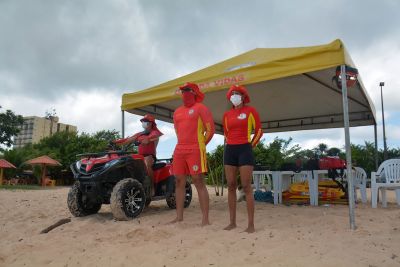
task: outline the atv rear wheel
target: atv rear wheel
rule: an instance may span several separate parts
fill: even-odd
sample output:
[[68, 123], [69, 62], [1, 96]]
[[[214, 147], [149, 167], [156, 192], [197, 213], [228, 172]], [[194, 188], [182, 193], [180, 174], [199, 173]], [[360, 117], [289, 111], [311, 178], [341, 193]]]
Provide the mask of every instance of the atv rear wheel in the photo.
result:
[[93, 214], [95, 214], [100, 210], [102, 203], [95, 203], [91, 202], [85, 197], [80, 188], [80, 184], [77, 180], [70, 189], [67, 200], [68, 207], [72, 215], [76, 217], [81, 217]]
[[111, 195], [110, 204], [111, 210], [115, 219], [120, 220], [128, 220], [137, 217], [143, 210], [145, 206], [146, 200], [146, 196], [142, 184], [138, 181], [132, 178], [127, 178], [118, 182], [114, 187]]
[[[190, 205], [192, 198], [192, 189], [191, 184], [187, 181], [186, 180], [185, 191], [185, 195], [184, 208], [190, 207], [188, 206]], [[175, 193], [174, 191], [171, 195], [167, 196], [166, 201], [168, 206], [172, 209], [176, 209], [176, 202]]]

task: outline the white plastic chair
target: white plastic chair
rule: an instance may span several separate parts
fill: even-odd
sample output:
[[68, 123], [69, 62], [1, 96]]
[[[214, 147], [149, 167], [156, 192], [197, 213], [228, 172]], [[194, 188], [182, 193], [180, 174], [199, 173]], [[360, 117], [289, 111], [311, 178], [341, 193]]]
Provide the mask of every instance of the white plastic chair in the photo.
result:
[[381, 189], [382, 195], [382, 206], [387, 208], [386, 189], [392, 190], [396, 190], [396, 196], [397, 204], [400, 205], [400, 159], [391, 159], [385, 161], [381, 164], [376, 172], [371, 172], [371, 196], [372, 208], [377, 208], [378, 197], [379, 189]]
[[260, 187], [265, 187], [267, 191], [271, 191], [272, 189], [272, 183], [271, 172], [269, 171], [253, 171], [253, 184], [256, 190], [260, 190], [262, 188]]
[[367, 203], [367, 198], [366, 185], [367, 175], [364, 169], [363, 169], [359, 167], [354, 167], [353, 176], [354, 185], [355, 199], [357, 199], [357, 188], [361, 189], [360, 190], [362, 203]]
[[303, 172], [299, 172], [301, 173], [294, 173], [291, 179], [291, 184], [295, 183], [299, 183], [302, 182], [307, 181], [308, 178], [307, 173]]

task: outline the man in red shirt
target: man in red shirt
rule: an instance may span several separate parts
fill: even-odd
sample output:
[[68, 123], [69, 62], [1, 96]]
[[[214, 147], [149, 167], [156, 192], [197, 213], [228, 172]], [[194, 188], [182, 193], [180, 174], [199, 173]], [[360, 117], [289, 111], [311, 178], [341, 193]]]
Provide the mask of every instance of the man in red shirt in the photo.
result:
[[207, 107], [201, 103], [204, 99], [204, 95], [200, 90], [197, 84], [191, 83], [187, 83], [180, 87], [182, 94], [183, 105], [176, 109], [173, 116], [174, 126], [177, 136], [178, 141], [173, 156], [173, 172], [176, 178], [176, 208], [177, 216], [172, 222], [183, 221], [183, 212], [185, 192], [186, 176], [190, 175], [198, 193], [201, 211], [202, 211], [202, 225], [209, 225], [209, 220], [208, 216], [209, 210], [209, 195], [204, 180], [204, 175], [207, 171], [206, 156], [206, 146], [213, 136], [215, 131], [214, 121], [211, 113]]
[[120, 145], [124, 145], [129, 144], [133, 142], [138, 142], [138, 154], [144, 156], [144, 160], [148, 174], [151, 179], [151, 195], [154, 195], [153, 171], [152, 166], [156, 158], [156, 149], [159, 139], [162, 134], [157, 127], [154, 116], [147, 114], [140, 120], [144, 131], [139, 132], [132, 136], [124, 139], [117, 140], [115, 143]]

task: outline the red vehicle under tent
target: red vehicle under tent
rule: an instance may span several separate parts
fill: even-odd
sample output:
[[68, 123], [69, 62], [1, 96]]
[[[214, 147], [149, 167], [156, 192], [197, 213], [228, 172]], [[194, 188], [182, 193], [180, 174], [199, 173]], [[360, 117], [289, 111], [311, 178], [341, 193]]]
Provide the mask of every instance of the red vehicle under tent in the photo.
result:
[[[351, 168], [350, 138], [349, 127], [373, 125], [375, 132], [375, 145], [377, 145], [376, 132], [376, 118], [374, 105], [366, 91], [356, 67], [341, 40], [336, 40], [328, 44], [306, 47], [282, 48], [257, 48], [189, 74], [147, 89], [124, 94], [122, 98], [122, 130], [124, 134], [124, 112], [140, 115], [151, 114], [159, 120], [172, 122], [174, 110], [181, 104], [180, 96], [176, 92], [178, 87], [186, 82], [193, 82], [199, 84], [202, 90], [206, 95], [204, 103], [213, 113], [217, 133], [222, 133], [222, 115], [228, 106], [220, 104], [231, 84], [241, 84], [245, 85], [252, 100], [252, 106], [258, 110], [262, 124], [262, 129], [266, 133], [335, 128], [344, 128], [346, 153], [347, 169]], [[350, 189], [349, 196], [349, 213], [351, 229], [355, 229], [354, 212], [354, 197]], [[351, 172], [349, 171], [349, 186], [352, 186]], [[346, 82], [342, 82], [342, 78], [346, 77]]]

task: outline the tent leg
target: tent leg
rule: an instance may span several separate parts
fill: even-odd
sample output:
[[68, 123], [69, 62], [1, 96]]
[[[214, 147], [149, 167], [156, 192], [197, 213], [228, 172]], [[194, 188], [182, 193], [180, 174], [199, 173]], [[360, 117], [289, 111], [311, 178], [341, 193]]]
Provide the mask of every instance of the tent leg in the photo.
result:
[[377, 130], [377, 126], [375, 122], [374, 127], [374, 131], [375, 145], [375, 149], [374, 153], [375, 159], [375, 169], [377, 170], [379, 166], [378, 157], [378, 147]]
[[348, 104], [347, 89], [346, 78], [345, 65], [341, 65], [341, 74], [342, 80], [341, 78], [343, 105], [344, 124], [345, 132], [345, 138], [346, 160], [347, 167], [348, 189], [349, 213], [350, 225], [350, 229], [355, 230], [356, 228], [355, 222], [354, 205], [354, 196], [353, 183], [352, 166], [351, 153], [350, 140], [349, 123]]
[[3, 168], [0, 168], [0, 186], [4, 185], [3, 184]]
[[126, 137], [125, 136], [125, 120], [124, 116], [125, 118], [124, 114], [125, 116], [123, 109], [122, 112], [122, 131], [121, 135], [122, 133], [122, 138]]

